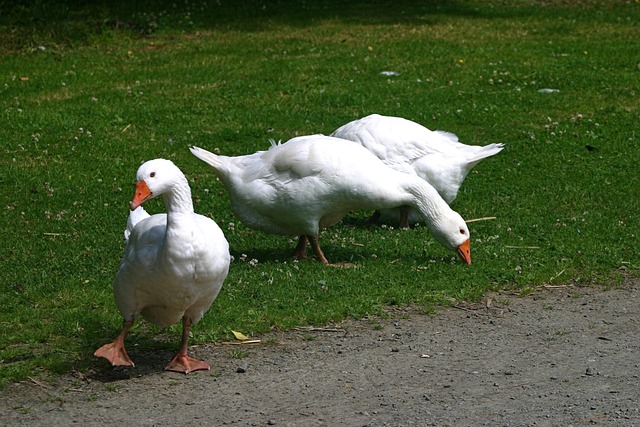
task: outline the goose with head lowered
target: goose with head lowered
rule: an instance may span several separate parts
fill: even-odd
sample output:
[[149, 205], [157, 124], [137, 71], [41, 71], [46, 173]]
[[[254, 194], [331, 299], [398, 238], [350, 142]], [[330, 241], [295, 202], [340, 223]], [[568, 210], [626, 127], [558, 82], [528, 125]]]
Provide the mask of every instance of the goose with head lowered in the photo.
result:
[[[484, 146], [474, 146], [461, 143], [456, 135], [443, 131], [432, 131], [419, 124], [403, 118], [373, 114], [348, 123], [333, 131], [332, 136], [356, 142], [369, 150], [390, 167], [400, 171], [418, 176], [432, 185], [447, 203], [451, 204], [457, 196], [460, 186], [472, 168], [482, 160], [498, 153], [503, 149], [504, 145], [500, 143], [495, 143]], [[413, 209], [401, 211], [401, 227], [407, 227], [411, 223], [420, 221], [420, 215]]]
[[191, 147], [191, 153], [210, 165], [227, 190], [234, 214], [248, 227], [284, 235], [296, 235], [300, 237], [293, 257], [304, 258], [308, 239], [318, 259], [326, 265], [331, 265], [320, 248], [317, 238], [320, 230], [337, 223], [350, 211], [358, 209], [372, 209], [410, 206], [418, 211], [435, 239], [447, 248], [456, 252], [466, 264], [471, 264], [469, 231], [462, 217], [450, 208], [431, 185], [416, 176], [400, 172], [388, 167], [373, 154], [358, 144], [322, 135], [295, 137], [283, 144], [272, 143], [270, 149], [248, 155], [233, 157], [218, 155], [197, 147]]
[[[200, 320], [216, 298], [228, 273], [230, 261], [229, 246], [222, 231], [213, 220], [194, 212], [190, 189], [186, 177], [170, 160], [156, 159], [142, 164], [137, 172], [137, 182], [126, 232], [127, 242], [122, 260], [113, 285], [116, 304], [124, 320], [123, 329], [113, 342], [102, 346], [95, 352], [95, 356], [104, 358], [115, 366], [134, 366], [125, 349], [124, 340], [138, 314], [162, 328], [182, 320], [182, 339], [178, 352], [164, 370], [186, 373], [198, 370], [209, 370], [208, 364], [187, 355], [190, 326]], [[167, 214], [148, 215], [140, 205], [147, 200], [162, 195]]]

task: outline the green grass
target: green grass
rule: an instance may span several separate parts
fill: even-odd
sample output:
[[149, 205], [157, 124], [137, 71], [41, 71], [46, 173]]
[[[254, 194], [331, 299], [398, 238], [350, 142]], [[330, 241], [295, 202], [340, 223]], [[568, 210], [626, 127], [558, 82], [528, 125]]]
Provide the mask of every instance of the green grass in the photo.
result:
[[[212, 216], [226, 232], [234, 258], [225, 287], [204, 319], [194, 329], [193, 344], [231, 338], [231, 328], [252, 335], [270, 330], [380, 314], [388, 305], [414, 305], [428, 312], [434, 304], [477, 299], [490, 289], [518, 289], [525, 293], [547, 282], [592, 285], [616, 283], [623, 274], [638, 274], [639, 129], [640, 47], [638, 1], [535, 2], [531, 1], [363, 2], [281, 0], [261, 2], [99, 2], [90, 7], [70, 2], [22, 2], [19, 7], [0, 0], [0, 242], [0, 386], [32, 376], [109, 367], [92, 357], [93, 351], [118, 333], [121, 323], [110, 288], [123, 249], [123, 233], [136, 170], [141, 161], [157, 157], [172, 158], [190, 178], [197, 212]], [[468, 219], [496, 215], [496, 220], [471, 223], [473, 265], [465, 266], [430, 237], [425, 227], [407, 231], [363, 228], [368, 213], [354, 213], [322, 235], [320, 243], [331, 261], [354, 261], [358, 269], [328, 269], [314, 261], [292, 262], [293, 239], [249, 230], [232, 216], [224, 189], [205, 165], [187, 152], [191, 144], [237, 156], [267, 148], [269, 138], [286, 140], [295, 135], [330, 132], [346, 122], [373, 112], [410, 118], [434, 129], [453, 131], [468, 144], [507, 143], [505, 151], [481, 163], [466, 180], [453, 207]], [[177, 347], [180, 325], [170, 327], [163, 343], [153, 340], [161, 331], [140, 320], [127, 340], [142, 349]], [[145, 205], [152, 212], [163, 211], [160, 200]], [[542, 88], [560, 89], [559, 93], [539, 94]], [[381, 76], [381, 71], [396, 71], [396, 77]]]

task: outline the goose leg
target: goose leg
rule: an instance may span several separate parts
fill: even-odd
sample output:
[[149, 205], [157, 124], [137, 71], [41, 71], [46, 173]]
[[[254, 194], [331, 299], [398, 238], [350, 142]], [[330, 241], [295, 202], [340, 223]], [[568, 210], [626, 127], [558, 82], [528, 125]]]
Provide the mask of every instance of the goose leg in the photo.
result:
[[336, 264], [332, 264], [328, 261], [320, 247], [318, 242], [318, 238], [317, 234], [312, 236], [308, 236], [311, 242], [312, 247], [316, 256], [323, 264], [327, 266], [334, 267], [354, 268], [357, 267], [353, 264], [348, 262], [341, 262]]
[[311, 243], [311, 245], [317, 258], [325, 265], [329, 266], [333, 265], [328, 262], [328, 261], [320, 247], [318, 241], [318, 236], [316, 235], [311, 235], [313, 236], [309, 236]]
[[407, 206], [401, 206], [400, 209], [400, 228], [404, 229], [408, 229], [409, 227], [409, 218], [408, 220], [409, 213], [409, 207]]
[[298, 260], [306, 258], [307, 240], [307, 236], [305, 235], [299, 235], [299, 240], [294, 253], [293, 257]]
[[106, 344], [95, 351], [94, 356], [103, 358], [109, 361], [114, 366], [135, 366], [128, 356], [125, 349], [124, 340], [135, 320], [132, 319], [124, 322], [123, 328], [119, 335], [114, 340], [112, 343]]
[[181, 344], [177, 353], [171, 361], [165, 366], [165, 370], [183, 373], [187, 374], [193, 371], [202, 370], [209, 370], [210, 366], [205, 362], [188, 356], [187, 354], [189, 334], [189, 330], [191, 325], [191, 319], [184, 317], [183, 320], [183, 328]]
[[369, 226], [373, 226], [377, 225], [380, 219], [381, 215], [380, 211], [379, 210], [375, 210], [373, 214], [371, 216], [367, 221], [367, 225]]

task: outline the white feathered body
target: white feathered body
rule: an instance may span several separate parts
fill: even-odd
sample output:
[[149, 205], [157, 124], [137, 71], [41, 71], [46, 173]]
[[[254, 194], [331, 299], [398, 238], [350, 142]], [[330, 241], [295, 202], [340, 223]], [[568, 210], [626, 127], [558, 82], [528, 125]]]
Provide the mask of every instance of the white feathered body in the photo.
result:
[[114, 293], [117, 306], [124, 319], [128, 320], [140, 313], [149, 321], [161, 327], [176, 323], [186, 315], [195, 323], [200, 320], [217, 296], [228, 273], [230, 260], [229, 247], [222, 231], [213, 220], [193, 212], [190, 192], [186, 180], [180, 194], [165, 194], [164, 198], [168, 213], [149, 215], [139, 208], [131, 212], [128, 225], [129, 235], [120, 267], [114, 282]]
[[482, 146], [467, 145], [459, 142], [456, 135], [443, 131], [433, 131], [415, 122], [401, 118], [373, 114], [346, 124], [335, 131], [330, 135], [359, 143], [373, 153], [388, 166], [403, 172], [416, 175], [430, 183], [449, 205], [454, 201], [461, 185], [467, 175], [474, 166], [483, 159], [495, 155], [503, 149], [503, 144], [499, 143]]
[[[321, 229], [337, 223], [349, 212], [356, 209], [389, 208], [406, 205], [416, 207], [436, 238], [449, 248], [457, 247], [463, 240], [452, 247], [452, 242], [443, 243], [441, 234], [436, 229], [444, 222], [443, 217], [455, 218], [466, 229], [463, 219], [448, 206], [431, 186], [417, 177], [399, 172], [386, 166], [374, 155], [358, 144], [322, 135], [313, 135], [294, 138], [283, 144], [273, 145], [269, 150], [243, 156], [231, 157], [217, 155], [196, 147], [191, 148], [192, 153], [202, 160], [211, 165], [228, 191], [234, 214], [249, 227], [285, 235], [317, 235]], [[454, 227], [456, 236], [452, 239], [461, 240], [459, 229]]]

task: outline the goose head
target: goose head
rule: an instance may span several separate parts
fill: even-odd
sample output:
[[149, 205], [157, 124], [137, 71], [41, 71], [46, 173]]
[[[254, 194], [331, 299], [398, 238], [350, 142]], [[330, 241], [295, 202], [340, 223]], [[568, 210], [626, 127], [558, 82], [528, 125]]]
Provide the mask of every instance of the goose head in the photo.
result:
[[452, 211], [444, 217], [430, 228], [431, 233], [437, 241], [447, 248], [456, 252], [461, 259], [467, 264], [471, 265], [470, 242], [470, 233], [464, 220], [456, 211]]
[[168, 192], [175, 187], [178, 182], [185, 179], [184, 176], [177, 166], [169, 160], [161, 159], [155, 159], [143, 163], [138, 169], [136, 177], [136, 188], [133, 199], [130, 203], [131, 210], [135, 210], [138, 206], [142, 205], [145, 201]]

